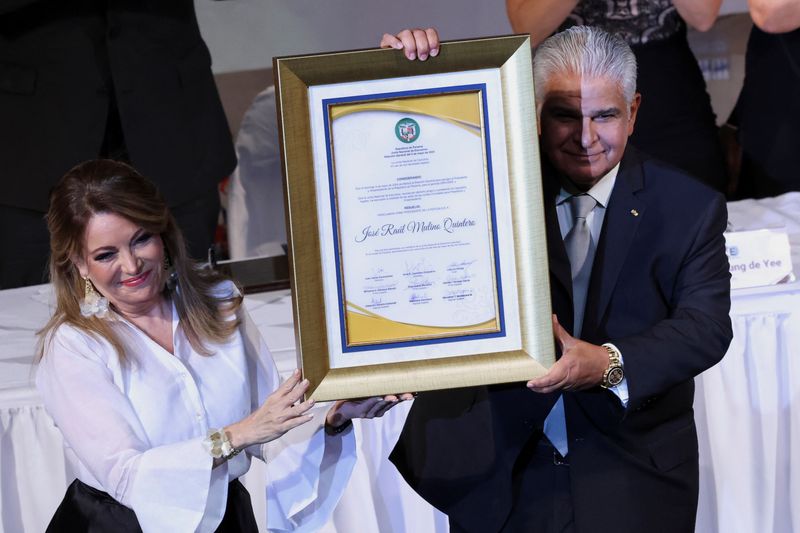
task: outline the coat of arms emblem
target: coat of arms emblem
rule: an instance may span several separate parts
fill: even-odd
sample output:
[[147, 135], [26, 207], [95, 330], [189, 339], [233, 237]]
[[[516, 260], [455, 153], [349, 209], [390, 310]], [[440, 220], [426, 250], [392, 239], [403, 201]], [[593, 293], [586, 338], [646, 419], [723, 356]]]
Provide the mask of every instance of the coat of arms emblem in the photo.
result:
[[404, 118], [397, 122], [395, 129], [395, 134], [400, 141], [404, 143], [412, 143], [419, 137], [420, 131], [419, 124], [414, 119], [408, 118]]

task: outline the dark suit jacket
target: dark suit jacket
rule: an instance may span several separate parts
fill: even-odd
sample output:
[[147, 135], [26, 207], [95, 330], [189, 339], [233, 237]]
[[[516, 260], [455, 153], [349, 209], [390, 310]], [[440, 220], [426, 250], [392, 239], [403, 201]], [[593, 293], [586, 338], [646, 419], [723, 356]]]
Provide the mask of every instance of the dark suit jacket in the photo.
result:
[[115, 94], [127, 148], [134, 167], [157, 183], [170, 206], [178, 205], [208, 191], [232, 171], [236, 163], [231, 137], [210, 69], [210, 55], [199, 33], [192, 0], [0, 0], [0, 165], [3, 188], [0, 204], [43, 211], [47, 210], [49, 189], [66, 171], [79, 162], [98, 157], [103, 140], [111, 91]]
[[[572, 495], [577, 532], [693, 532], [698, 492], [698, 445], [693, 414], [694, 376], [721, 360], [732, 337], [729, 316], [729, 269], [722, 236], [727, 222], [724, 197], [679, 171], [646, 158], [628, 146], [608, 206], [592, 270], [582, 338], [595, 344], [613, 341], [623, 355], [630, 398], [626, 409], [613, 393], [598, 387], [585, 391], [564, 393]], [[412, 486], [431, 503], [450, 516], [450, 521], [464, 530], [485, 533], [499, 530], [513, 510], [512, 476], [525, 474], [519, 461], [527, 447], [536, 445], [544, 421], [558, 394], [542, 395], [528, 391], [522, 383], [419, 394], [391, 458]], [[547, 171], [544, 190], [553, 309], [566, 329], [571, 331], [573, 315], [569, 264], [555, 213], [555, 197], [561, 186]]]

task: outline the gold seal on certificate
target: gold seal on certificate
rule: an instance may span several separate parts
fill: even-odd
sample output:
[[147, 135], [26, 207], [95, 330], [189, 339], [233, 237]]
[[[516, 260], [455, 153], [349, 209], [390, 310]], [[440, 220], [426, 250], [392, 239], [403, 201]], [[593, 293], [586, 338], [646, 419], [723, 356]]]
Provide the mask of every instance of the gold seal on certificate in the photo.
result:
[[517, 36], [442, 44], [440, 56], [424, 64], [404, 60], [397, 50], [373, 50], [274, 60], [281, 120], [295, 325], [299, 360], [315, 397], [321, 400], [522, 380], [541, 374], [553, 359], [547, 268], [528, 39]]

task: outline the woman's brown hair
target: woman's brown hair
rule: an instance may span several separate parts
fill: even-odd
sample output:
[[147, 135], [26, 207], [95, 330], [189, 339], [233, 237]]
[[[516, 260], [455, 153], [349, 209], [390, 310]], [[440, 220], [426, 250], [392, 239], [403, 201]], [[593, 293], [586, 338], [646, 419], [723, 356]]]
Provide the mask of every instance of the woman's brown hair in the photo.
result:
[[188, 256], [182, 234], [156, 186], [127, 164], [111, 160], [92, 160], [77, 165], [64, 175], [51, 192], [47, 223], [50, 234], [50, 279], [56, 295], [56, 309], [48, 323], [39, 332], [38, 356], [43, 357], [47, 342], [60, 325], [69, 324], [89, 333], [106, 339], [116, 350], [121, 359], [126, 359], [124, 348], [107, 320], [95, 317], [84, 317], [80, 311], [80, 303], [84, 296], [85, 283], [72, 259], [83, 255], [84, 235], [88, 221], [95, 213], [112, 213], [125, 218], [149, 232], [160, 235], [164, 244], [166, 257], [170, 259], [175, 272], [175, 288], [164, 288], [165, 294], [174, 301], [182, 328], [192, 347], [200, 353], [210, 355], [207, 343], [221, 343], [228, 339], [237, 328], [239, 321], [226, 319], [240, 306], [242, 298], [237, 294], [222, 299], [214, 288], [226, 278], [216, 271], [202, 268]]

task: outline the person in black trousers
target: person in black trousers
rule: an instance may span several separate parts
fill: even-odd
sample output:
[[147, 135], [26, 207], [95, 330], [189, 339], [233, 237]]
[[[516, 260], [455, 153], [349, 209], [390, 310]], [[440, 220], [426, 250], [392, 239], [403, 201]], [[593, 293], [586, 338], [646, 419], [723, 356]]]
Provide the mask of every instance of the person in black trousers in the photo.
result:
[[789, 0], [749, 0], [750, 12], [755, 24], [749, 37], [746, 54], [744, 83], [735, 109], [727, 126], [733, 126], [741, 151], [734, 151], [731, 162], [731, 176], [738, 176], [738, 185], [734, 193], [734, 198], [762, 198], [800, 190], [800, 175], [797, 170], [797, 155], [800, 151], [800, 135], [796, 132], [800, 116], [800, 4]]
[[168, 2], [121, 0], [0, 0], [0, 164], [3, 190], [0, 205], [0, 289], [45, 282], [48, 240], [44, 217], [50, 188], [67, 170], [79, 162], [100, 156], [132, 163], [157, 183], [185, 234], [193, 257], [204, 257], [214, 235], [219, 209], [217, 184], [236, 167], [231, 137], [210, 68], [210, 54], [200, 35], [192, 0], [172, 0]]
[[596, 26], [621, 37], [629, 44], [637, 59], [637, 89], [643, 96], [635, 130], [630, 139], [631, 144], [650, 155], [676, 167], [718, 190], [725, 192], [728, 180], [723, 150], [718, 138], [716, 119], [701, 71], [687, 39], [687, 26], [702, 32], [711, 28], [719, 12], [721, 0], [627, 0], [610, 2], [606, 0], [506, 0], [508, 16], [514, 30], [531, 34], [532, 42], [535, 46], [555, 31], [578, 25]]

